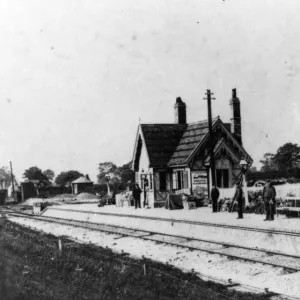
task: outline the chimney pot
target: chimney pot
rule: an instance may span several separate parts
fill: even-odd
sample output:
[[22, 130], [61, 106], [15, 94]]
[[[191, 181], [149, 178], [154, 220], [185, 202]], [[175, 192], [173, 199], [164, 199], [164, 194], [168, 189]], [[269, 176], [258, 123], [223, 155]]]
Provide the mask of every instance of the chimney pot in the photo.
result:
[[237, 96], [236, 92], [236, 88], [235, 88], [233, 89], [232, 90], [232, 98], [236, 98]]
[[236, 88], [235, 88], [233, 89], [232, 90], [232, 99], [230, 100], [231, 112], [231, 131], [235, 137], [239, 142], [242, 146], [242, 139], [241, 120], [241, 114], [240, 101], [238, 97], [237, 99]]
[[186, 105], [179, 96], [178, 98], [177, 96], [176, 101], [174, 107], [175, 119], [175, 123], [178, 124], [186, 124]]

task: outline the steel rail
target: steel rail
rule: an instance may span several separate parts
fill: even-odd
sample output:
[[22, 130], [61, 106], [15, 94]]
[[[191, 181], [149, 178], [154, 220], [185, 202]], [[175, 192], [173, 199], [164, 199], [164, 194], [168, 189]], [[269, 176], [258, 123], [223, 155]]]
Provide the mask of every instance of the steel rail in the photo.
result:
[[[291, 267], [286, 265], [263, 261], [265, 260], [253, 259], [245, 256], [239, 255], [235, 255], [216, 250], [205, 249], [205, 248], [186, 245], [173, 242], [154, 239], [152, 235], [169, 236], [176, 238], [183, 238], [188, 240], [186, 241], [197, 241], [221, 245], [227, 248], [231, 248], [244, 249], [251, 251], [258, 252], [262, 252], [267, 254], [271, 254], [284, 257], [288, 257], [300, 259], [300, 257], [291, 255], [286, 255], [282, 253], [272, 252], [265, 250], [253, 248], [248, 247], [238, 246], [231, 244], [191, 238], [187, 238], [182, 236], [163, 234], [151, 231], [128, 228], [120, 226], [108, 225], [106, 224], [77, 221], [59, 218], [52, 217], [34, 216], [23, 213], [13, 212], [12, 216], [29, 218], [30, 219], [63, 225], [77, 227], [92, 230], [109, 233], [110, 234], [116, 234], [122, 236], [131, 237], [160, 243], [182, 248], [184, 248], [195, 251], [199, 251], [206, 252], [211, 254], [224, 256], [228, 257], [232, 259], [248, 261], [254, 263], [259, 263], [265, 265], [269, 265], [273, 267], [281, 268], [295, 272], [300, 271], [300, 268]], [[129, 230], [133, 232], [140, 232], [147, 233], [147, 235], [138, 235], [130, 233], [119, 232], [111, 229], [97, 228], [97, 226], [102, 226], [115, 228]]]

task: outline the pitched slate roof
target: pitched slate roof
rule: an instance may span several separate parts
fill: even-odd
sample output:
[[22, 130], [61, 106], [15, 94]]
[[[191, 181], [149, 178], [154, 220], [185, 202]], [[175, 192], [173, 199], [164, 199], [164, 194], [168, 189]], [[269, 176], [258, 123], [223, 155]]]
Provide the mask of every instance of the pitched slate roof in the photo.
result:
[[[202, 121], [197, 123], [187, 124], [141, 124], [141, 127], [149, 157], [151, 166], [154, 167], [172, 166], [182, 164], [184, 164], [189, 156], [208, 131], [208, 121]], [[213, 120], [213, 125], [217, 119], [217, 118]]]
[[181, 137], [186, 129], [187, 125], [175, 124], [141, 124], [141, 129], [143, 133], [144, 138], [150, 161], [150, 165], [153, 167], [163, 167], [167, 166], [169, 161], [175, 150], [180, 141]]
[[[187, 159], [191, 155], [193, 151], [201, 141], [208, 132], [208, 120], [202, 121], [196, 123], [188, 124], [171, 158], [168, 164], [169, 166], [173, 166], [185, 164]], [[213, 120], [213, 126], [218, 119], [217, 118]]]
[[[172, 167], [186, 165], [195, 152], [199, 150], [204, 139], [208, 133], [208, 120], [183, 125], [177, 124], [140, 124], [150, 162], [150, 167]], [[222, 124], [225, 128], [229, 127], [221, 121], [219, 117], [212, 120], [213, 126], [220, 126], [216, 124]], [[243, 147], [236, 141], [241, 150], [250, 161], [252, 160]], [[222, 138], [215, 146], [215, 152], [224, 144]], [[228, 134], [234, 139], [231, 133]]]

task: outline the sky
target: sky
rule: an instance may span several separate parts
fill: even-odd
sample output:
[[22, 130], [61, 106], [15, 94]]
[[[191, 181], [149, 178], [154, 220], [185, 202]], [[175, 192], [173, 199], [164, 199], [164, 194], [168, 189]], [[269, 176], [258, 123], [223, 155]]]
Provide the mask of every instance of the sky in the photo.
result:
[[119, 166], [131, 160], [139, 119], [144, 123], [174, 123], [174, 105], [176, 97], [180, 96], [187, 105], [187, 117], [189, 123], [207, 118], [207, 103], [203, 99], [206, 89], [211, 89], [216, 99], [212, 104], [213, 116], [220, 116], [225, 123], [231, 118], [229, 102], [232, 88], [236, 88], [241, 104], [243, 144], [257, 166], [264, 153], [274, 152], [286, 142], [300, 143], [300, 51], [299, 0], [146, 0], [25, 0], [0, 0], [0, 165], [8, 166], [12, 160], [15, 175], [20, 182], [24, 170], [32, 166], [37, 166], [43, 170], [50, 168], [57, 174], [62, 171], [77, 170], [96, 180], [99, 162], [111, 161]]

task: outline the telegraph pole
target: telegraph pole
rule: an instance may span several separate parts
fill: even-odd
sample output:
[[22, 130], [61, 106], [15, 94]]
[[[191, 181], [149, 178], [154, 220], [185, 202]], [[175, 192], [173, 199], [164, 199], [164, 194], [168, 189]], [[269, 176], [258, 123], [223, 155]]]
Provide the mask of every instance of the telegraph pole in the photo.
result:
[[[212, 178], [212, 186], [214, 186], [216, 185], [215, 168], [214, 149], [213, 135], [212, 124], [212, 119], [211, 104], [211, 100], [215, 100], [215, 98], [213, 98], [210, 96], [214, 94], [209, 91], [211, 90], [207, 90], [206, 95], [208, 97], [203, 99], [206, 100], [207, 100], [208, 106], [208, 121], [210, 146], [210, 162]], [[217, 203], [214, 202], [216, 202], [215, 200], [212, 204], [212, 206], [213, 212], [217, 212]], [[209, 193], [210, 195], [210, 190]]]
[[11, 176], [12, 187], [12, 191], [14, 202], [15, 200], [15, 192], [14, 183], [14, 179], [12, 167], [12, 162], [10, 161]]

